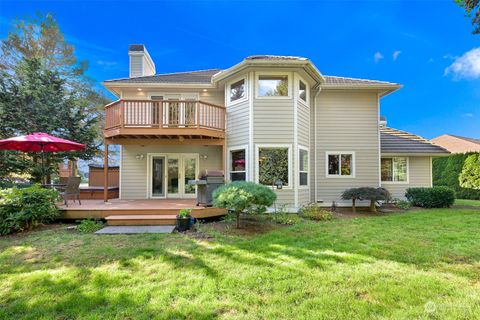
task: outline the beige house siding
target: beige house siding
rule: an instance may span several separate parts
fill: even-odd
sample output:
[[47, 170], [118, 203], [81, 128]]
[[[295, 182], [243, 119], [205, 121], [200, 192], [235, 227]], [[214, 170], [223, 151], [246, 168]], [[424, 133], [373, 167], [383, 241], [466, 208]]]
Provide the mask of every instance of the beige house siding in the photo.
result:
[[299, 102], [297, 107], [298, 113], [298, 142], [300, 146], [302, 146], [309, 147], [310, 141], [309, 142], [310, 132], [310, 108], [304, 104]]
[[[331, 205], [332, 201], [343, 204], [340, 198], [342, 192], [349, 188], [366, 186], [379, 187], [379, 156], [378, 99], [376, 93], [363, 91], [323, 90], [316, 99], [316, 119], [317, 131], [315, 144], [317, 148], [317, 200], [323, 200], [324, 205]], [[336, 152], [334, 151], [355, 152], [355, 178], [329, 178], [326, 174], [326, 152]]]
[[[144, 199], [148, 197], [147, 184], [147, 153], [196, 153], [202, 155], [207, 155], [207, 160], [200, 157], [199, 164], [199, 170], [208, 169], [220, 169], [222, 166], [221, 161], [222, 157], [221, 152], [221, 147], [215, 146], [195, 146], [189, 145], [175, 146], [153, 145], [140, 146], [138, 145], [127, 145], [122, 146], [121, 159], [121, 176], [120, 197], [123, 199]], [[136, 154], [141, 154], [145, 157], [141, 160], [136, 159]]]
[[236, 147], [246, 145], [248, 145], [249, 141], [249, 106], [248, 101], [244, 101], [233, 105], [227, 106], [227, 126], [226, 131], [227, 147]]
[[[197, 94], [200, 100], [206, 102], [223, 106], [224, 104], [224, 92], [219, 90], [203, 92], [202, 90], [198, 89], [161, 88], [157, 89], [145, 89], [139, 92], [136, 88], [134, 89], [128, 89], [122, 91], [122, 99], [141, 100], [148, 100], [151, 94], [155, 94], [155, 95], [163, 93], [164, 94]], [[138, 88], [142, 88], [140, 83]]]
[[431, 164], [431, 157], [421, 156], [413, 156], [408, 158], [408, 167], [409, 179], [408, 183], [393, 183], [383, 182], [381, 186], [390, 191], [392, 198], [405, 199], [405, 193], [407, 188], [414, 187], [432, 187]]

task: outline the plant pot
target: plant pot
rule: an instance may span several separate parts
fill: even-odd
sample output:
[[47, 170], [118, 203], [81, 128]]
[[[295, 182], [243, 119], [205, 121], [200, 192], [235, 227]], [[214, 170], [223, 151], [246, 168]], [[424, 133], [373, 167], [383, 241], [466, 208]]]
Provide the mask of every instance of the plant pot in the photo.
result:
[[179, 232], [181, 232], [186, 231], [190, 229], [190, 221], [191, 217], [178, 217], [177, 215], [176, 222], [176, 227]]

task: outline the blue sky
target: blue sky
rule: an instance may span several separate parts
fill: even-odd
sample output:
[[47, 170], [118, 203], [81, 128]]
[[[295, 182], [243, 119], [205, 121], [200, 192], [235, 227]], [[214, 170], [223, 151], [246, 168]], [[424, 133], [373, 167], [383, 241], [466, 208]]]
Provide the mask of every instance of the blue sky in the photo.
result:
[[448, 133], [480, 138], [480, 48], [480, 36], [472, 35], [470, 21], [452, 0], [436, 1], [260, 1], [102, 1], [12, 1], [0, 0], [0, 39], [7, 35], [10, 21], [16, 17], [32, 15], [37, 11], [54, 13], [67, 39], [76, 46], [76, 56], [90, 62], [88, 74], [97, 81], [128, 76], [128, 45], [132, 43], [144, 43], [155, 61], [158, 73], [214, 68], [226, 68], [239, 62], [246, 56], [254, 54], [298, 55], [310, 58], [323, 74], [384, 80], [401, 83], [405, 87], [382, 100], [382, 114], [386, 115], [390, 126], [413, 132], [429, 138]]

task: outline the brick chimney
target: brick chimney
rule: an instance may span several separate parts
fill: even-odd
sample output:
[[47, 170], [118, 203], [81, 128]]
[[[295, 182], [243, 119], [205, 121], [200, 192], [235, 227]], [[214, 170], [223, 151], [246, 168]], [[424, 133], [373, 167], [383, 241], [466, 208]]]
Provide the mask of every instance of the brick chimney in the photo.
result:
[[129, 77], [131, 78], [138, 77], [155, 75], [155, 65], [149, 54], [147, 50], [143, 44], [132, 44], [129, 47], [128, 55], [129, 53]]

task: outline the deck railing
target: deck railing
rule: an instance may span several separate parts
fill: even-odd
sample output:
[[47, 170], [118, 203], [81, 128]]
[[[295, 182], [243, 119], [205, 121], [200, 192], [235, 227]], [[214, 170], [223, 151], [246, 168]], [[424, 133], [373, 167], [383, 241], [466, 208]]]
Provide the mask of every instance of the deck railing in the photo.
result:
[[197, 100], [119, 100], [110, 104], [105, 107], [105, 129], [126, 128], [131, 128], [135, 127], [144, 128], [202, 128], [225, 131], [225, 107]]

